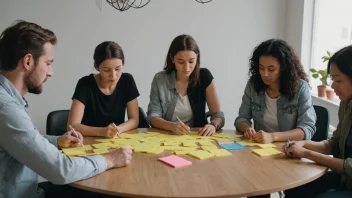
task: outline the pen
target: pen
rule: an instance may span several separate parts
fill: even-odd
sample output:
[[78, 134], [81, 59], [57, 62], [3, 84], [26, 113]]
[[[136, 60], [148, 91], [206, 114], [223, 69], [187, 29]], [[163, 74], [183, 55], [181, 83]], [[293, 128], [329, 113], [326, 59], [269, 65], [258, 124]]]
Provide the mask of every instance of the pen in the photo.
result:
[[291, 144], [289, 139], [288, 137], [286, 149], [290, 148]]
[[[176, 115], [176, 118], [180, 123], [185, 124], [179, 119]], [[188, 129], [187, 131], [189, 132]]]
[[[117, 134], [117, 136], [121, 139], [122, 139], [120, 135], [119, 134], [119, 130]], [[113, 126], [118, 130], [118, 127], [113, 123]]]
[[[284, 148], [286, 149], [290, 148], [291, 144], [290, 139], [289, 141], [289, 137], [287, 141], [287, 146]], [[291, 152], [288, 153], [292, 156], [293, 156], [293, 153]]]
[[[77, 138], [79, 138], [79, 136], [78, 135], [74, 128], [73, 129], [72, 125], [69, 125], [70, 130], [74, 133]], [[80, 144], [83, 145], [83, 144], [80, 139], [79, 140]]]

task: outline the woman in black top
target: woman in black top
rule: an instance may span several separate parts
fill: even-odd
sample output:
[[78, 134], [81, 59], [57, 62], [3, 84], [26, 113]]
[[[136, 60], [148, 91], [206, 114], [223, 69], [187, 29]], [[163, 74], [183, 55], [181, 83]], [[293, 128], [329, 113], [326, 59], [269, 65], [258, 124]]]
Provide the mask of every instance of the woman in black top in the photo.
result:
[[[128, 131], [137, 128], [138, 122], [138, 103], [137, 99], [139, 93], [133, 78], [131, 74], [123, 73], [124, 55], [122, 49], [116, 42], [106, 41], [96, 46], [94, 54], [94, 67], [100, 73], [96, 74], [91, 74], [80, 79], [77, 84], [72, 100], [73, 100], [67, 125], [71, 125], [84, 136], [94, 136], [115, 137], [119, 132]], [[128, 120], [124, 121], [126, 108], [127, 106]]]
[[[152, 127], [168, 130], [180, 135], [190, 133], [190, 127], [195, 127], [199, 128], [198, 135], [210, 136], [223, 127], [225, 119], [220, 107], [220, 103], [217, 94], [213, 77], [209, 70], [205, 68], [200, 68], [200, 50], [195, 40], [189, 35], [178, 35], [172, 42], [167, 53], [164, 70], [156, 74], [152, 82], [150, 94], [150, 101], [148, 107], [148, 119]], [[210, 113], [210, 123], [208, 123], [206, 113], [206, 105], [208, 105]]]

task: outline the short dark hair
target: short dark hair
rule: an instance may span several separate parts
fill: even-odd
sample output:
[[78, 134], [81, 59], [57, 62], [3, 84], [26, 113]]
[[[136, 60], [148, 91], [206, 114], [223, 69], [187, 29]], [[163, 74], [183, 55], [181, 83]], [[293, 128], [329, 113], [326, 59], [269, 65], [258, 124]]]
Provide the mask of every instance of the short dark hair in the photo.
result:
[[335, 53], [334, 54], [329, 60], [327, 67], [327, 70], [330, 75], [330, 68], [332, 63], [334, 63], [342, 73], [346, 75], [352, 80], [352, 44], [341, 49]]
[[116, 58], [121, 59], [123, 64], [125, 63], [125, 60], [123, 51], [121, 47], [116, 43], [112, 41], [105, 41], [101, 43], [95, 48], [95, 49], [93, 57], [96, 67], [100, 67], [99, 66], [104, 60], [112, 58]]
[[270, 39], [263, 42], [255, 48], [252, 56], [249, 61], [250, 65], [249, 72], [250, 80], [254, 85], [255, 90], [259, 93], [260, 91], [264, 91], [268, 87], [263, 81], [260, 75], [259, 68], [259, 60], [261, 56], [271, 56], [277, 59], [280, 64], [280, 90], [279, 90], [281, 94], [287, 96], [289, 100], [293, 99], [299, 87], [300, 79], [304, 80], [309, 83], [309, 81], [301, 63], [299, 59], [293, 49], [285, 41], [278, 39]]
[[198, 46], [196, 42], [191, 35], [178, 35], [172, 42], [167, 53], [166, 58], [164, 69], [167, 73], [171, 73], [171, 72], [176, 70], [175, 65], [172, 60], [173, 57], [180, 51], [182, 51], [187, 50], [192, 51], [198, 55], [197, 60], [195, 68], [190, 77], [190, 85], [195, 86], [198, 82], [199, 78], [200, 62], [200, 51]]
[[27, 54], [31, 54], [33, 57], [35, 65], [38, 63], [39, 57], [43, 55], [44, 51], [43, 46], [48, 42], [54, 45], [56, 44], [57, 40], [56, 36], [51, 30], [43, 28], [37, 24], [20, 20], [14, 22], [14, 24], [3, 31], [0, 36], [0, 70], [7, 71], [11, 71], [16, 69], [19, 60]]

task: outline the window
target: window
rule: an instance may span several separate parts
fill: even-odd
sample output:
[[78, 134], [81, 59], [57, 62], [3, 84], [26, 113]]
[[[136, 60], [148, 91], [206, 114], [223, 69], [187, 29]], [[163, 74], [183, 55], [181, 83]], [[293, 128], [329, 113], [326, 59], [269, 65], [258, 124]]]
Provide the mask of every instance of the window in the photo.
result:
[[[326, 51], [333, 53], [346, 46], [352, 44], [352, 0], [315, 0], [314, 11], [314, 20], [312, 42], [311, 63], [311, 67], [319, 70], [327, 68], [327, 62], [323, 63], [321, 57], [326, 55]], [[313, 94], [318, 92], [316, 86], [321, 84], [319, 79], [313, 79], [310, 73], [310, 80]]]

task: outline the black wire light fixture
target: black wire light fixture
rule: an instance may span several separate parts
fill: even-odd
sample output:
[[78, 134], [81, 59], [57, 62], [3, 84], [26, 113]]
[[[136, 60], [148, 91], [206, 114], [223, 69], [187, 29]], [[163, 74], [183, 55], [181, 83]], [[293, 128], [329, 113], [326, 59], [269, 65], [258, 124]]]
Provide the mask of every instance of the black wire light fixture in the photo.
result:
[[[132, 7], [133, 8], [137, 8], [135, 9], [141, 8], [147, 5], [151, 0], [106, 0], [108, 4], [115, 8], [116, 9], [120, 11], [125, 11]], [[211, 2], [213, 0], [196, 0], [197, 2], [202, 3], [202, 4]]]
[[202, 4], [211, 2], [213, 0], [196, 0], [197, 2], [202, 3]]
[[116, 9], [120, 11], [125, 11], [132, 7], [133, 8], [137, 8], [135, 9], [141, 8], [147, 5], [150, 1], [151, 0], [106, 0], [108, 4], [115, 8]]

